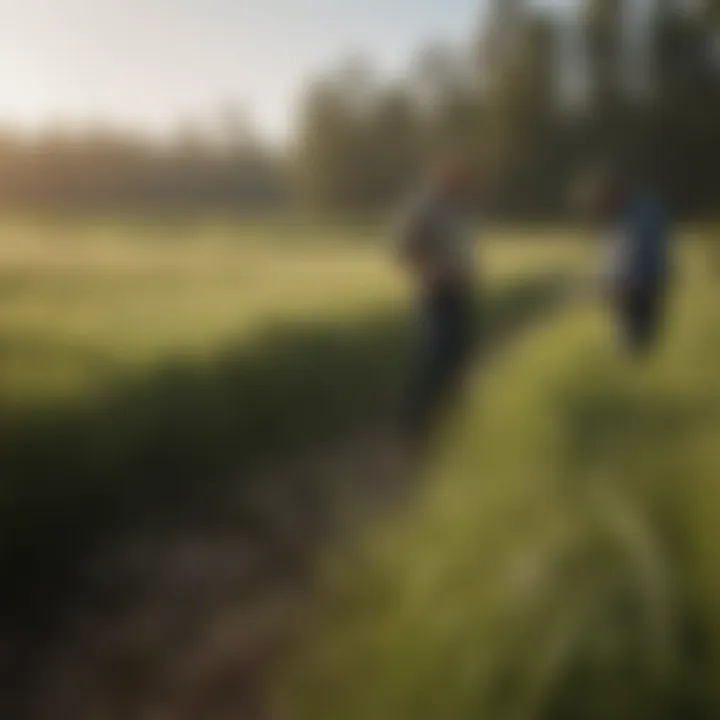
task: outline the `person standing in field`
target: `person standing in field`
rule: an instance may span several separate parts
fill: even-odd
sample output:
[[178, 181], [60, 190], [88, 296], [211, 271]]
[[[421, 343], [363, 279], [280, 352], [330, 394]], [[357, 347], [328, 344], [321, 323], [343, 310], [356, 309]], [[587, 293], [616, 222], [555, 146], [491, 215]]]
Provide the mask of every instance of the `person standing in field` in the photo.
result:
[[471, 219], [471, 209], [473, 178], [470, 166], [459, 158], [445, 158], [431, 173], [430, 181], [403, 215], [398, 247], [398, 258], [413, 282], [419, 314], [419, 333], [407, 407], [406, 427], [412, 440], [423, 441], [461, 381], [473, 344], [476, 267], [475, 258], [475, 240]]
[[610, 292], [620, 340], [624, 347], [634, 355], [644, 355], [655, 346], [663, 324], [670, 279], [670, 254], [671, 226], [668, 209], [660, 194], [646, 181], [620, 175], [610, 179], [606, 200], [606, 208], [611, 227], [609, 262], [609, 276]]

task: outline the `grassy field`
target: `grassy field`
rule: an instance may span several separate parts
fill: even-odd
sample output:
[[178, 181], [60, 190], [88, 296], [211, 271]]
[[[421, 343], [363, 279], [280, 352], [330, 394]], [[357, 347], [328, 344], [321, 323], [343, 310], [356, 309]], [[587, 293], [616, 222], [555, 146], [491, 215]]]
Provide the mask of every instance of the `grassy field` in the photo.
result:
[[[142, 371], [142, 366], [172, 356], [212, 355], [228, 343], [251, 337], [278, 323], [319, 321], [356, 316], [404, 302], [408, 290], [393, 269], [382, 233], [365, 230], [209, 224], [186, 227], [17, 223], [0, 225], [0, 399], [4, 406], [73, 398], [113, 381], [118, 373]], [[483, 260], [492, 283], [507, 277], [565, 268], [583, 251], [572, 236], [538, 244], [532, 232], [507, 237], [498, 233], [487, 240]]]
[[0, 334], [3, 349], [0, 393], [5, 401], [46, 401], [53, 396], [71, 396], [98, 386], [107, 376], [125, 368], [137, 373], [146, 364], [173, 354], [215, 353], [223, 344], [261, 330], [272, 322], [326, 317], [371, 307], [401, 294], [379, 251], [358, 242], [351, 246], [329, 234], [317, 241], [312, 235], [277, 242], [272, 231], [210, 227], [172, 237], [166, 229], [113, 226], [77, 229], [9, 226], [0, 230], [0, 287], [2, 291]]
[[[391, 266], [382, 233], [346, 229], [198, 224], [191, 226], [68, 224], [4, 224], [0, 229], [0, 546], [3, 572], [14, 578], [44, 577], [89, 544], [99, 530], [119, 529], [158, 510], [170, 514], [213, 494], [216, 483], [230, 479], [242, 486], [244, 474], [259, 462], [276, 462], [297, 450], [329, 440], [391, 412], [401, 389], [410, 331], [407, 288]], [[538, 311], [554, 297], [566, 271], [587, 254], [573, 236], [540, 243], [530, 234], [487, 238], [484, 253], [486, 323], [490, 332]]]
[[371, 529], [352, 557], [331, 555], [325, 572], [327, 600], [309, 628], [307, 643], [286, 674], [288, 701], [296, 717], [312, 720], [465, 720], [608, 720], [715, 718], [720, 715], [720, 586], [718, 578], [720, 495], [720, 317], [718, 291], [701, 255], [685, 252], [668, 334], [659, 354], [646, 363], [632, 363], [617, 353], [606, 317], [596, 305], [573, 308], [532, 334], [476, 382], [472, 402], [452, 424], [421, 493], [401, 517]]
[[[686, 244], [668, 336], [661, 352], [646, 364], [632, 364], [616, 353], [606, 315], [590, 300], [557, 312], [568, 277], [580, 278], [596, 255], [577, 234], [489, 231], [482, 250], [485, 330], [489, 342], [513, 326], [553, 314], [495, 359], [478, 377], [468, 404], [449, 425], [421, 489], [402, 514], [368, 529], [353, 554], [328, 554], [325, 593], [306, 645], [283, 679], [293, 718], [312, 720], [464, 720], [581, 720], [707, 719], [720, 715], [720, 585], [717, 580], [720, 449], [720, 313], [711, 272], [697, 243]], [[185, 225], [69, 224], [4, 223], [0, 233], [0, 585], [17, 588], [21, 604], [27, 592], [44, 592], [105, 534], [197, 506], [229, 482], [242, 488], [258, 464], [274, 463], [383, 419], [395, 410], [410, 343], [409, 291], [390, 264], [381, 231], [211, 223]]]

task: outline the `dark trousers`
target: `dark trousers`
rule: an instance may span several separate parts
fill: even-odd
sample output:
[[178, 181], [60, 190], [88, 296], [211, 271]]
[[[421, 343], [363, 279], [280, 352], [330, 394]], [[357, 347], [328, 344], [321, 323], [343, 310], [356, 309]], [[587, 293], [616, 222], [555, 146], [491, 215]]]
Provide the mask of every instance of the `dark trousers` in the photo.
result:
[[664, 293], [660, 287], [650, 287], [625, 290], [618, 295], [616, 312], [622, 340], [626, 348], [634, 353], [641, 354], [649, 351], [654, 347], [661, 327]]
[[408, 428], [415, 437], [424, 437], [431, 428], [459, 385], [472, 349], [475, 334], [474, 319], [474, 306], [472, 294], [467, 288], [442, 288], [428, 293], [420, 299], [418, 333], [408, 405]]

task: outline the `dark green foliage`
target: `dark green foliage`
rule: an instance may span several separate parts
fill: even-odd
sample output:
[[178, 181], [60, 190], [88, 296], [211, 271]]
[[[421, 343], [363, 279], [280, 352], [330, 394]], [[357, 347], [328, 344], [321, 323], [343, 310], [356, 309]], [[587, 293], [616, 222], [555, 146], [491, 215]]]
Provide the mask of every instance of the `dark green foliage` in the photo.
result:
[[482, 209], [506, 217], [557, 217], [567, 212], [567, 199], [578, 176], [600, 159], [604, 162], [623, 162], [657, 178], [678, 211], [688, 215], [717, 213], [716, 173], [720, 160], [720, 51], [717, 38], [717, 3], [696, 3], [696, 11], [683, 10], [678, 3], [659, 3], [639, 15], [626, 2], [595, 0], [553, 15], [530, 8], [530, 4], [503, 1], [492, 4], [472, 55], [460, 49], [431, 46], [419, 54], [419, 72], [409, 74], [402, 87], [386, 88], [375, 80], [361, 97], [345, 74], [332, 75], [307, 96], [298, 145], [298, 179], [307, 199], [321, 209], [365, 210], [385, 206], [404, 190], [403, 178], [410, 177], [431, 153], [448, 145], [461, 148], [482, 170]]

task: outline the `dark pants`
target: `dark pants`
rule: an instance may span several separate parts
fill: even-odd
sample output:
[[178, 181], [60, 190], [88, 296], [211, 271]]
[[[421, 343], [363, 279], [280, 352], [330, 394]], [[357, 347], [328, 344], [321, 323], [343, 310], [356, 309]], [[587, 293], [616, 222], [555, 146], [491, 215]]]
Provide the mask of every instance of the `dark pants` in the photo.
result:
[[628, 350], [634, 353], [640, 354], [645, 353], [652, 349], [658, 337], [662, 319], [663, 293], [661, 288], [657, 287], [630, 289], [620, 293], [617, 299], [617, 312], [622, 340]]
[[475, 333], [473, 299], [471, 291], [464, 288], [445, 288], [426, 294], [420, 301], [419, 335], [416, 351], [414, 372], [411, 382], [408, 413], [409, 432], [416, 437], [425, 437], [460, 383], [471, 352]]

